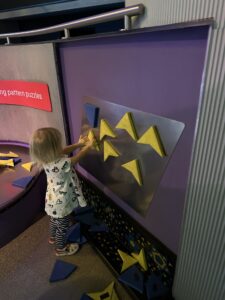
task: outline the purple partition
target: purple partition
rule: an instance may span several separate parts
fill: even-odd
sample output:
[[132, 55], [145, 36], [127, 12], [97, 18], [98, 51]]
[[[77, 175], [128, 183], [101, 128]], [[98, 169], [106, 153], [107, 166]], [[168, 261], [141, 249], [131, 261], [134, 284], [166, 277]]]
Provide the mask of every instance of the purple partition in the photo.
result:
[[[26, 163], [30, 161], [28, 144], [14, 141], [0, 141], [0, 153], [9, 153], [10, 151], [18, 155], [19, 162], [13, 167], [1, 167], [0, 170], [0, 242], [0, 248], [15, 238], [40, 217], [43, 213], [44, 209], [46, 186], [46, 177], [43, 171], [42, 173], [34, 166], [30, 172], [22, 168], [22, 164]], [[14, 185], [15, 181], [28, 177], [32, 179], [28, 185], [23, 187], [16, 186]]]
[[59, 49], [66, 102], [72, 141], [77, 140], [81, 127], [82, 105], [82, 97], [87, 96], [94, 97], [179, 121], [185, 123], [185, 130], [165, 172], [145, 218], [138, 214], [119, 199], [115, 199], [115, 202], [144, 227], [175, 253], [177, 254], [180, 234], [182, 216], [193, 142], [199, 104], [200, 92], [208, 34], [208, 25], [190, 28], [151, 32], [146, 30], [129, 33], [120, 33], [109, 36], [103, 36], [60, 44]]

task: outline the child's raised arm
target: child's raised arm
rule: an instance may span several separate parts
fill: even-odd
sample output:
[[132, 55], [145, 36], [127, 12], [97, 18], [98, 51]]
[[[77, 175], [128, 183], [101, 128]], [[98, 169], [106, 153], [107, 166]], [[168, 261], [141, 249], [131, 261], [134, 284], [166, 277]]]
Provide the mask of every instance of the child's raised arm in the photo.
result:
[[85, 144], [88, 140], [87, 136], [80, 136], [80, 137], [77, 143], [67, 146], [63, 149], [62, 153], [65, 154], [69, 154], [71, 153], [75, 150], [85, 146]]
[[71, 160], [71, 164], [73, 165], [77, 163], [82, 157], [84, 157], [91, 148], [94, 142], [93, 140], [88, 140], [79, 152], [75, 155], [70, 158]]

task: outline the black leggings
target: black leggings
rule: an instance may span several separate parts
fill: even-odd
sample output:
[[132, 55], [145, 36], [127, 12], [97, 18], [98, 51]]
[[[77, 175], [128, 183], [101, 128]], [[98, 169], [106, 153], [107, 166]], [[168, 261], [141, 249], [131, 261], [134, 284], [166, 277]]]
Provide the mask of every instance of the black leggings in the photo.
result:
[[50, 237], [54, 238], [55, 240], [56, 249], [63, 249], [66, 245], [66, 237], [67, 231], [71, 224], [71, 216], [69, 215], [62, 218], [56, 218], [50, 217]]

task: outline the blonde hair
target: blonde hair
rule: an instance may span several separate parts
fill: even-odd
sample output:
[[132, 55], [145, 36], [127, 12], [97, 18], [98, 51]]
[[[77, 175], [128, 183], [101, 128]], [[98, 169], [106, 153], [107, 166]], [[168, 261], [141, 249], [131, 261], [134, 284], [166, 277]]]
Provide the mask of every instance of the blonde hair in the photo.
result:
[[30, 154], [32, 161], [36, 163], [40, 166], [47, 163], [54, 161], [62, 156], [62, 138], [61, 134], [58, 130], [54, 128], [49, 127], [47, 128], [41, 128], [35, 131], [32, 136], [30, 144]]

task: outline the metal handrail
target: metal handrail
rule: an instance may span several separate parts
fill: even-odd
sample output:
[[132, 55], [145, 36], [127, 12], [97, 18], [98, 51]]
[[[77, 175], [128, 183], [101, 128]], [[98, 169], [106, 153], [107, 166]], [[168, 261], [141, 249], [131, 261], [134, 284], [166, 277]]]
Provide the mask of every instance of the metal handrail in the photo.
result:
[[[80, 19], [73, 21], [67, 22], [60, 24], [43, 28], [32, 30], [17, 32], [0, 34], [0, 39], [6, 39], [8, 44], [10, 42], [10, 38], [25, 37], [31, 36], [42, 35], [51, 33], [61, 31], [67, 32], [67, 36], [68, 34], [68, 29], [77, 28], [90, 25], [97, 24], [104, 22], [107, 22], [120, 19], [122, 17], [126, 16], [128, 17], [140, 15], [144, 13], [144, 5], [142, 4], [138, 4], [136, 5], [135, 5], [112, 11], [96, 15]], [[129, 29], [131, 28], [127, 28], [125, 29]]]

